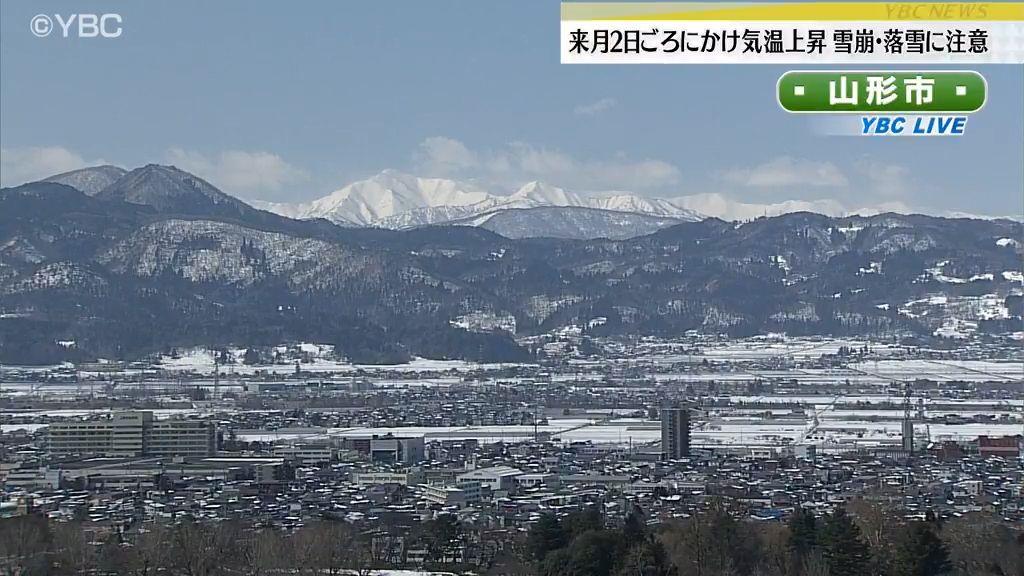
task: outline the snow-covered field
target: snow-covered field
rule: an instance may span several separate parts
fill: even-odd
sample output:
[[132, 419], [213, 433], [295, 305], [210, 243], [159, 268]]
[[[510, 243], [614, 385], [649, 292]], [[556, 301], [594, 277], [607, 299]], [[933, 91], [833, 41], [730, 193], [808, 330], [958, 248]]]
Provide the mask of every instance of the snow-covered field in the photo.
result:
[[989, 361], [888, 360], [874, 362], [865, 362], [851, 365], [851, 368], [889, 380], [914, 379], [928, 379], [939, 382], [961, 381], [968, 382], [975, 382], [991, 380], [1000, 381], [1024, 381], [1024, 363], [1011, 361], [1001, 362]]
[[333, 347], [304, 343], [293, 347], [278, 347], [283, 359], [280, 363], [248, 365], [242, 362], [247, 349], [233, 348], [227, 350], [233, 363], [216, 366], [214, 352], [206, 349], [190, 349], [173, 356], [163, 356], [160, 361], [160, 369], [168, 371], [189, 372], [197, 374], [213, 374], [215, 370], [222, 374], [253, 375], [258, 372], [285, 375], [294, 373], [297, 362], [302, 372], [319, 373], [349, 373], [361, 371], [370, 372], [443, 372], [448, 371], [463, 372], [473, 370], [495, 370], [505, 368], [507, 364], [481, 364], [457, 360], [437, 360], [416, 358], [406, 364], [384, 365], [353, 364], [333, 357]]
[[[331, 429], [316, 433], [290, 433], [242, 432], [238, 439], [249, 441], [293, 442], [319, 439], [387, 435], [423, 437], [427, 441], [445, 439], [455, 440], [476, 439], [485, 442], [514, 442], [533, 439], [534, 426], [490, 426], [464, 427], [404, 427], [376, 428], [364, 427]], [[769, 420], [714, 418], [706, 422], [697, 422], [693, 431], [694, 445], [726, 445], [749, 446], [778, 445], [800, 441], [813, 427], [813, 413], [799, 419], [787, 418], [776, 421]], [[604, 422], [582, 419], [558, 419], [537, 427], [537, 432], [550, 434], [553, 439], [564, 442], [591, 442], [596, 444], [631, 445], [654, 443], [660, 440], [660, 422], [631, 418], [621, 418]], [[861, 419], [860, 413], [834, 414], [822, 420], [814, 443], [831, 444], [869, 440], [879, 442], [900, 438], [900, 424], [898, 420], [875, 422]], [[1021, 433], [1024, 425], [1023, 421], [1016, 424], [917, 424], [920, 429], [929, 431], [934, 439], [973, 439], [980, 435], [1011, 435]]]

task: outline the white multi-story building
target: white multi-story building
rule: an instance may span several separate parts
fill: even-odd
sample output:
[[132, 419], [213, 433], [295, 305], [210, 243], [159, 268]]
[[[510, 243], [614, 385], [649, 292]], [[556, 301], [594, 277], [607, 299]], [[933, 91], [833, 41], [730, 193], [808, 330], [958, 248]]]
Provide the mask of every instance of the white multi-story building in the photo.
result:
[[468, 482], [457, 487], [437, 485], [419, 485], [419, 491], [422, 497], [429, 502], [446, 506], [455, 506], [461, 508], [479, 503], [481, 500], [481, 484]]
[[210, 457], [216, 454], [217, 439], [215, 423], [206, 420], [178, 419], [156, 420], [151, 411], [126, 411], [113, 413], [105, 417], [81, 421], [55, 422], [48, 426], [48, 448], [50, 453], [56, 455], [98, 455], [115, 457], [166, 456]]
[[323, 464], [327, 464], [332, 461], [333, 451], [329, 445], [321, 444], [289, 444], [276, 446], [273, 451], [275, 456], [283, 457], [285, 460], [297, 462], [302, 465]]

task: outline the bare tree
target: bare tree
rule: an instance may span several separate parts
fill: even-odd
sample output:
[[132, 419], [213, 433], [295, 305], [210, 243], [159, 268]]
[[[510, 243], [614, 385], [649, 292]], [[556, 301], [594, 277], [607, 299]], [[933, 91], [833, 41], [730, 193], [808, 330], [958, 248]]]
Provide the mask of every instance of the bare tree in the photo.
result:
[[820, 551], [815, 550], [807, 554], [803, 559], [801, 569], [800, 576], [829, 576], [829, 569], [827, 561], [823, 556]]
[[58, 574], [72, 575], [86, 573], [96, 566], [98, 562], [98, 546], [93, 543], [94, 533], [85, 531], [83, 525], [62, 523], [54, 525], [53, 532], [54, 537], [52, 563], [53, 571]]
[[232, 545], [228, 531], [219, 526], [196, 523], [190, 520], [176, 524], [169, 529], [167, 545], [170, 549], [168, 568], [170, 573], [183, 576], [210, 576], [222, 573], [226, 560], [231, 557]]
[[136, 576], [153, 576], [166, 567], [169, 563], [168, 550], [166, 543], [168, 532], [164, 526], [158, 524], [154, 524], [125, 536], [122, 541], [109, 541], [104, 547], [101, 562], [102, 567], [110, 572], [121, 575]]
[[0, 520], [0, 574], [10, 576], [40, 572], [48, 563], [47, 555], [52, 536], [45, 517], [33, 515], [19, 517]]
[[874, 549], [886, 546], [893, 540], [898, 523], [895, 516], [878, 504], [859, 498], [847, 503], [846, 508], [860, 529], [864, 540]]
[[236, 527], [234, 543], [234, 562], [243, 576], [267, 576], [279, 568], [291, 568], [281, 562], [282, 541], [281, 536], [269, 530], [258, 530]]
[[372, 559], [368, 549], [351, 526], [338, 522], [323, 521], [306, 526], [291, 536], [290, 545], [291, 568], [303, 575], [316, 576], [338, 576], [355, 571], [359, 574], [368, 572], [372, 563]]
[[1024, 575], [1024, 537], [1021, 532], [1012, 530], [1007, 526], [993, 521], [989, 518], [979, 514], [966, 516], [949, 521], [943, 527], [940, 536], [949, 548], [950, 559], [956, 569], [965, 574], [982, 576], [996, 575], [1017, 576]]

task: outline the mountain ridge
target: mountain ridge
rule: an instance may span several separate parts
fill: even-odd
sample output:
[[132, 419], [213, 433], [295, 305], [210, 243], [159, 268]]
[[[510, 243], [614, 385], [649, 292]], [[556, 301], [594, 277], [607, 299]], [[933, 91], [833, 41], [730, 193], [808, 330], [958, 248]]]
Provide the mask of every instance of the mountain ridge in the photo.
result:
[[[711, 217], [740, 221], [803, 211], [809, 211], [837, 217], [859, 214], [866, 215], [888, 212], [909, 213], [914, 212], [901, 202], [888, 202], [873, 206], [851, 207], [835, 199], [791, 200], [766, 204], [747, 203], [733, 200], [719, 193], [705, 193], [665, 198], [646, 196], [620, 191], [577, 193], [539, 181], [529, 182], [508, 193], [495, 193], [476, 183], [439, 178], [424, 178], [388, 168], [369, 178], [353, 182], [323, 197], [305, 203], [291, 203], [237, 200], [256, 209], [292, 219], [309, 220], [322, 219], [339, 226], [352, 227], [356, 226], [401, 229], [466, 220], [502, 209], [517, 209], [547, 206], [590, 208], [688, 221]], [[105, 165], [80, 169], [48, 177], [46, 181], [66, 183], [90, 195], [98, 194], [129, 172], [120, 167]], [[993, 216], [951, 212], [934, 214], [947, 217], [998, 218]], [[620, 237], [623, 232], [610, 226], [602, 232], [609, 237]], [[199, 177], [180, 171], [181, 176], [215, 187]], [[1023, 216], [1004, 216], [1011, 219], [1024, 221]], [[542, 223], [536, 222], [529, 228], [538, 229]], [[587, 221], [588, 216], [584, 214], [578, 217]], [[153, 169], [159, 165], [143, 167]]]
[[[711, 218], [668, 226], [650, 234], [624, 239], [508, 238], [481, 227], [426, 226], [402, 230], [336, 226], [321, 220], [297, 221], [254, 209], [228, 212], [206, 204], [184, 212], [174, 205], [132, 203], [144, 196], [125, 194], [92, 196], [58, 183], [40, 182], [0, 190], [0, 362], [42, 362], [73, 358], [134, 358], [178, 345], [270, 345], [290, 340], [332, 343], [347, 357], [365, 362], [400, 361], [411, 356], [518, 361], [537, 353], [517, 339], [577, 326], [592, 336], [648, 335], [674, 338], [691, 330], [742, 336], [771, 332], [799, 335], [870, 335], [889, 338], [992, 337], [1021, 331], [1024, 273], [1021, 269], [1023, 224], [1007, 220], [979, 220], [893, 214], [837, 218], [811, 213], [797, 213], [740, 223]], [[469, 316], [513, 317], [516, 333], [453, 326], [452, 321]], [[573, 207], [548, 207], [536, 210], [581, 210]], [[57, 343], [76, 341], [74, 350]]]
[[46, 178], [42, 181], [64, 184], [75, 188], [91, 196], [97, 195], [128, 172], [123, 168], [111, 165], [100, 165], [64, 172]]
[[647, 199], [626, 193], [619, 193], [609, 197], [582, 195], [539, 181], [528, 182], [508, 195], [494, 194], [475, 184], [440, 178], [423, 178], [393, 170], [386, 170], [374, 176], [354, 182], [319, 199], [299, 204], [275, 203], [256, 203], [260, 207], [291, 218], [307, 219], [322, 218], [341, 225], [373, 226], [394, 229], [444, 223], [502, 209], [515, 209], [548, 206], [594, 208], [674, 218], [682, 222], [703, 217], [694, 211], [677, 206], [665, 199]]

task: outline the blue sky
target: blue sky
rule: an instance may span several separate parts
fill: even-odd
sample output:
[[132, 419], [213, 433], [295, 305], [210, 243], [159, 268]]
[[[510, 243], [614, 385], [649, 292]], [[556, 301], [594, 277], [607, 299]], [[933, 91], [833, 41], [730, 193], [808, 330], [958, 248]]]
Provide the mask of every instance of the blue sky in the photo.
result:
[[[959, 138], [865, 138], [818, 135], [808, 118], [782, 113], [774, 99], [775, 80], [786, 69], [769, 66], [566, 66], [558, 64], [558, 2], [390, 2], [139, 1], [135, 2], [4, 0], [0, 5], [0, 133], [3, 185], [12, 185], [53, 171], [101, 161], [131, 167], [150, 162], [178, 164], [247, 199], [306, 201], [386, 168], [480, 181], [501, 190], [535, 178], [580, 191], [615, 189], [666, 197], [713, 192], [743, 203], [831, 197], [851, 206], [896, 204], [919, 210], [1019, 216], [1024, 207], [1024, 67], [977, 66], [988, 79], [991, 94], [985, 110], [971, 118], [966, 136]], [[34, 14], [118, 12], [123, 16], [123, 36], [114, 39], [36, 38], [28, 26]]]

